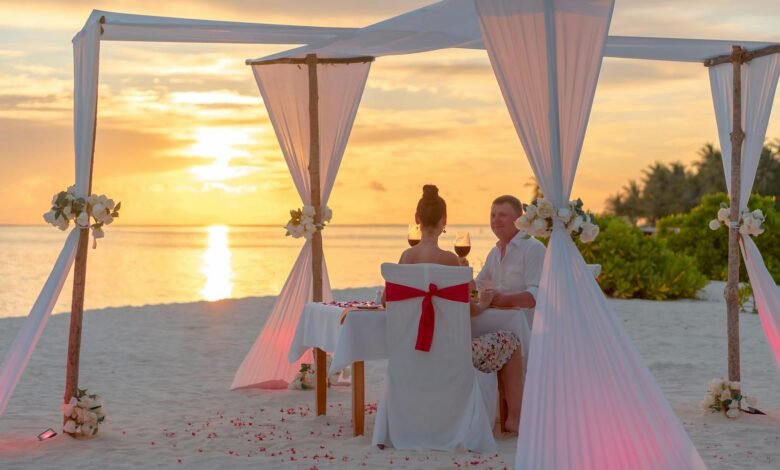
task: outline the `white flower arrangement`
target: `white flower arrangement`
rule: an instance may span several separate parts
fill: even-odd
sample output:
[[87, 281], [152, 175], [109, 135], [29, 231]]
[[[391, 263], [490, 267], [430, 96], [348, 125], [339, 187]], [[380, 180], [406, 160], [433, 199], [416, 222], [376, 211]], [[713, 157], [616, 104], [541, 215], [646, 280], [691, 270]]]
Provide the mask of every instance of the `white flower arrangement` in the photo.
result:
[[[75, 186], [69, 186], [66, 191], [62, 191], [53, 196], [51, 209], [42, 215], [45, 221], [61, 230], [67, 230], [71, 220], [78, 228], [90, 228], [95, 241], [104, 237], [103, 226], [111, 224], [115, 218], [119, 217], [119, 211], [122, 203], [116, 203], [105, 195], [91, 195], [86, 198], [75, 196]], [[95, 222], [90, 223], [90, 216]]]
[[550, 201], [544, 198], [539, 198], [532, 203], [523, 205], [524, 213], [514, 222], [517, 228], [531, 236], [549, 237], [552, 232], [553, 225], [555, 220], [561, 221], [568, 232], [580, 236], [580, 240], [584, 243], [589, 243], [595, 240], [599, 233], [599, 227], [594, 223], [591, 215], [585, 213], [582, 208], [583, 204], [581, 200], [571, 201], [568, 207], [556, 209]]
[[88, 394], [87, 389], [78, 389], [77, 397], [71, 397], [70, 402], [61, 405], [61, 410], [66, 419], [63, 429], [64, 432], [74, 437], [91, 437], [97, 434], [99, 426], [105, 421], [105, 412], [101, 398], [95, 394]]
[[[295, 390], [310, 390], [316, 388], [316, 370], [312, 364], [302, 363], [299, 371], [296, 375], [292, 382], [288, 385], [288, 389]], [[340, 383], [340, 378], [347, 379], [350, 375], [346, 368], [344, 370], [336, 372], [328, 376], [328, 386]], [[328, 355], [326, 362], [326, 369], [329, 370], [332, 362], [332, 356]]]
[[[764, 227], [765, 217], [760, 208], [752, 211], [748, 210], [743, 211], [740, 215], [739, 227], [738, 229], [740, 234], [745, 235], [758, 236], [764, 232]], [[716, 219], [712, 219], [709, 223], [709, 228], [713, 230], [717, 230], [722, 226], [729, 226], [731, 222], [729, 218], [730, 214], [730, 209], [725, 203], [721, 203], [721, 208], [718, 210]]]
[[738, 417], [741, 409], [740, 406], [744, 400], [749, 408], [748, 412], [756, 412], [754, 409], [758, 401], [755, 397], [743, 395], [741, 389], [741, 384], [738, 382], [731, 382], [722, 378], [717, 378], [709, 381], [708, 390], [700, 404], [703, 411], [718, 412], [723, 411], [727, 417], [733, 419]]
[[314, 218], [316, 211], [313, 205], [305, 205], [301, 209], [290, 210], [291, 218], [285, 227], [286, 231], [286, 236], [291, 236], [295, 238], [305, 237], [308, 241], [316, 231], [321, 230], [329, 223], [332, 217], [332, 210], [328, 207], [324, 208], [321, 218], [321, 223], [315, 223]]

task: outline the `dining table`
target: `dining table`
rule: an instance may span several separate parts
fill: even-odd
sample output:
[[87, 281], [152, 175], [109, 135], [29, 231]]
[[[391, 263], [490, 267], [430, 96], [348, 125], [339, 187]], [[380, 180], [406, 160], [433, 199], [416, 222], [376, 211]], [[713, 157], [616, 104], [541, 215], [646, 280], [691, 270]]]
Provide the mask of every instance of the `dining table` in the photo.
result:
[[[330, 369], [316, 368], [317, 384], [328, 384], [326, 376], [352, 365], [352, 403], [353, 435], [364, 435], [365, 405], [365, 376], [364, 361], [386, 360], [388, 356], [386, 338], [386, 311], [382, 306], [364, 304], [311, 302], [305, 305], [297, 325], [294, 337], [288, 353], [288, 360], [292, 363], [297, 362], [309, 349], [332, 354]], [[531, 335], [528, 317], [532, 314], [529, 310], [490, 308], [471, 318], [473, 337], [500, 330], [513, 331], [520, 339], [523, 356], [526, 361]], [[317, 410], [325, 410], [327, 398], [326, 387], [318, 386], [316, 392]]]

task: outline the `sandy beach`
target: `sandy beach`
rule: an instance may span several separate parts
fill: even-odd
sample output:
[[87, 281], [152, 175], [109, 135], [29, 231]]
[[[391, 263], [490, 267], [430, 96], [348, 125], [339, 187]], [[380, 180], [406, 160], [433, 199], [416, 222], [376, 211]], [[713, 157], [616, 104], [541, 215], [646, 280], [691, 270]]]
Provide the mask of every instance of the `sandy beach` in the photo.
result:
[[[352, 438], [349, 387], [331, 387], [327, 417], [314, 417], [312, 391], [229, 391], [232, 376], [266, 320], [273, 302], [271, 296], [224, 301], [104, 309], [86, 312], [79, 385], [103, 396], [108, 417], [96, 438], [78, 441], [63, 435], [40, 443], [35, 436], [50, 426], [59, 432], [69, 314], [53, 315], [25, 373], [0, 422], [0, 460], [3, 469], [30, 468], [363, 468], [513, 468], [516, 439], [499, 436], [500, 453], [489, 455], [381, 450], [369, 446], [375, 406], [386, 363], [366, 363], [367, 410], [366, 427], [369, 436]], [[714, 469], [774, 469], [780, 465], [780, 380], [757, 315], [741, 314], [742, 380], [744, 392], [759, 399], [758, 405], [768, 416], [742, 415], [733, 421], [720, 414], [702, 414], [698, 406], [710, 378], [726, 374], [725, 305], [721, 298], [723, 283], [712, 283], [694, 300], [659, 302], [636, 300], [610, 300], [709, 468]], [[0, 351], [5, 352], [24, 319], [20, 318], [0, 319]], [[372, 298], [373, 288], [336, 291], [337, 300]]]

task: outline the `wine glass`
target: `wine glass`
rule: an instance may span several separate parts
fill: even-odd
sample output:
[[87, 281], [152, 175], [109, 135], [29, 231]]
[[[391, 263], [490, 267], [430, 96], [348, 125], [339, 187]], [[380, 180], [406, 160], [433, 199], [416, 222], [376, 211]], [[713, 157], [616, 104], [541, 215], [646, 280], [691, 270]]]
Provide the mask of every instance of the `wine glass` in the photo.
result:
[[455, 242], [455, 246], [454, 248], [457, 255], [461, 258], [465, 258], [470, 252], [471, 247], [470, 232], [456, 232]]
[[419, 243], [421, 239], [421, 232], [418, 224], [408, 224], [408, 233], [407, 237], [409, 245], [413, 247]]

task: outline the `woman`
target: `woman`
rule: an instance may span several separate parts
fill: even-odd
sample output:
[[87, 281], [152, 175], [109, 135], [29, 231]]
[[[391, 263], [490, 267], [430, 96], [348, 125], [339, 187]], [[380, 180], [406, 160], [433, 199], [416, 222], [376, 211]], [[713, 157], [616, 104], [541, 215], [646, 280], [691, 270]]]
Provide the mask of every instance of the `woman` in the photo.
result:
[[[518, 430], [523, 388], [523, 361], [519, 339], [514, 333], [507, 331], [499, 331], [486, 334], [472, 340], [472, 360], [475, 368], [483, 372], [498, 372], [499, 383], [507, 402], [507, 417], [504, 427], [515, 434]], [[418, 244], [404, 251], [398, 264], [410, 264], [429, 263], [453, 266], [460, 266], [459, 257], [454, 253], [440, 249], [437, 242], [446, 225], [446, 203], [438, 194], [438, 188], [433, 185], [424, 185], [422, 198], [418, 202], [415, 219], [421, 228], [421, 239]], [[481, 293], [479, 301], [471, 301], [471, 316], [477, 316], [490, 305], [494, 291], [486, 290]], [[472, 291], [475, 284], [472, 280]]]

